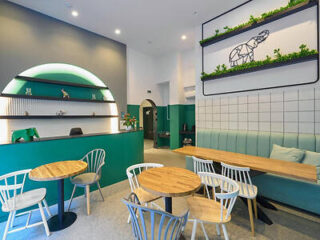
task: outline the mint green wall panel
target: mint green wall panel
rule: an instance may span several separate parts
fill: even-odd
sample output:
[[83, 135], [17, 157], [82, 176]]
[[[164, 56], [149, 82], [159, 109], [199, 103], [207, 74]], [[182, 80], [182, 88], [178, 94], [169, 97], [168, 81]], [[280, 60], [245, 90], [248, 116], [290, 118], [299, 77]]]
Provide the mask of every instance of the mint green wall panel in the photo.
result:
[[219, 142], [218, 149], [221, 150], [227, 150], [227, 131], [221, 131], [219, 135]]
[[266, 132], [259, 132], [258, 139], [258, 156], [265, 157], [269, 157], [270, 155], [270, 133]]
[[236, 152], [236, 144], [237, 136], [236, 132], [230, 131], [229, 130], [227, 137], [227, 151], [234, 152]]
[[211, 137], [211, 148], [218, 149], [219, 143], [219, 133], [221, 133], [217, 130], [212, 130]]
[[258, 152], [258, 133], [256, 132], [248, 132], [247, 135], [247, 140], [246, 144], [247, 148], [246, 154], [250, 155], [254, 155], [257, 156]]
[[291, 147], [295, 148], [298, 148], [298, 134], [290, 133], [288, 133], [284, 135], [284, 139], [283, 146], [286, 147], [293, 148]]
[[[270, 152], [271, 154], [271, 152], [273, 148], [273, 144], [277, 144], [278, 145], [283, 146], [283, 141], [284, 137], [283, 133], [271, 133], [270, 140]], [[270, 157], [270, 153], [269, 155]]]
[[299, 134], [298, 139], [298, 145], [300, 149], [302, 149], [312, 151], [314, 152], [316, 149], [316, 142], [315, 135], [305, 134]]
[[202, 147], [206, 148], [210, 148], [211, 146], [211, 141], [212, 131], [208, 131], [210, 130], [206, 131], [203, 133], [203, 140]]
[[[114, 134], [94, 136], [86, 136], [55, 140], [47, 140], [35, 142], [0, 145], [0, 161], [3, 165], [0, 169], [0, 175], [19, 170], [33, 168], [49, 163], [66, 160], [76, 160], [80, 159], [88, 152], [97, 148], [103, 148], [106, 152], [105, 164], [102, 169], [102, 177], [100, 181], [101, 186], [104, 187], [126, 179], [126, 168], [134, 164], [144, 162], [143, 150], [144, 146], [143, 141], [143, 131], [135, 131], [133, 132], [127, 132], [119, 134]], [[25, 191], [36, 188], [44, 187], [47, 188], [47, 200], [49, 205], [57, 203], [57, 181], [38, 182], [27, 179], [25, 187]], [[69, 199], [72, 191], [72, 186], [69, 179], [65, 179], [65, 200]], [[76, 195], [84, 194], [82, 190], [77, 190]], [[1, 212], [0, 219], [3, 219], [5, 214]], [[96, 189], [95, 185], [92, 190]]]
[[238, 132], [237, 135], [236, 152], [239, 153], [246, 154], [246, 140], [247, 132]]

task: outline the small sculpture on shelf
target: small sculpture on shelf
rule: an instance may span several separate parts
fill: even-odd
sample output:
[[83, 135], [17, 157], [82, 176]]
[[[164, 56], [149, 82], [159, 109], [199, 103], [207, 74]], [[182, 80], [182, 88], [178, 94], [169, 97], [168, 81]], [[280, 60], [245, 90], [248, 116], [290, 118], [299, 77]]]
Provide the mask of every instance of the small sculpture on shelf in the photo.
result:
[[25, 129], [17, 130], [13, 131], [12, 136], [12, 143], [15, 143], [20, 141], [20, 139], [24, 139], [24, 141], [28, 142], [33, 141], [34, 136], [35, 137], [39, 138], [39, 135], [36, 129], [37, 128], [28, 128], [30, 129]]
[[32, 89], [30, 88], [26, 88], [25, 95], [31, 96], [32, 94]]
[[25, 116], [29, 116], [29, 115], [28, 111], [25, 111], [24, 114]]
[[63, 110], [58, 110], [60, 111], [56, 112], [56, 115], [58, 116], [62, 116], [67, 112]]
[[95, 116], [97, 114], [94, 112], [93, 111], [92, 116]]
[[62, 95], [63, 93], [63, 98], [65, 99], [69, 99], [70, 97], [68, 93], [63, 89], [61, 89]]

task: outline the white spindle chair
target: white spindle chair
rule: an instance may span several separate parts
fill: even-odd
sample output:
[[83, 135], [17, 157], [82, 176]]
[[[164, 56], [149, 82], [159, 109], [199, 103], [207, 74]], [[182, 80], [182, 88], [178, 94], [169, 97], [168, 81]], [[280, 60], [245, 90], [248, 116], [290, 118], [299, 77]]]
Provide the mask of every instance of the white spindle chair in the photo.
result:
[[69, 201], [68, 207], [68, 211], [69, 211], [73, 198], [75, 191], [77, 187], [81, 187], [85, 189], [85, 194], [87, 202], [87, 215], [90, 215], [90, 185], [96, 184], [97, 186], [103, 201], [104, 201], [104, 198], [101, 189], [99, 181], [101, 177], [101, 169], [102, 167], [105, 163], [105, 151], [102, 149], [94, 149], [86, 154], [81, 160], [87, 162], [88, 166], [85, 173], [80, 174], [74, 177], [70, 178], [71, 183], [74, 184], [73, 192]]
[[253, 201], [254, 210], [255, 218], [257, 218], [257, 207], [256, 198], [258, 191], [257, 187], [254, 185], [252, 183], [250, 175], [250, 168], [246, 167], [241, 167], [230, 165], [223, 163], [221, 163], [222, 169], [222, 175], [223, 175], [230, 178], [234, 180], [238, 183], [239, 187], [239, 196], [247, 199], [250, 222], [252, 234], [254, 237], [254, 222], [252, 208], [252, 202], [250, 201]]
[[[31, 169], [27, 169], [6, 174], [0, 177], [0, 201], [2, 205], [2, 212], [9, 212], [8, 219], [4, 231], [3, 238], [1, 239], [5, 240], [8, 234], [12, 233], [43, 224], [45, 229], [46, 235], [49, 236], [50, 232], [47, 223], [46, 217], [44, 213], [42, 203], [43, 203], [50, 218], [51, 214], [45, 199], [46, 193], [46, 189], [44, 188], [35, 189], [25, 192], [23, 192], [27, 174], [31, 171]], [[21, 216], [28, 214], [27, 220], [25, 226], [17, 228], [14, 228], [14, 223], [15, 217]], [[32, 212], [38, 210], [39, 207], [42, 221], [35, 223], [29, 225], [32, 214]], [[33, 210], [27, 211], [17, 214], [16, 213], [17, 211], [34, 206], [38, 204], [38, 208]]]
[[[206, 191], [207, 195], [207, 198], [197, 196], [193, 196], [187, 199], [187, 202], [190, 209], [190, 217], [189, 221], [193, 222], [193, 227], [191, 239], [194, 240], [196, 235], [197, 225], [199, 222], [201, 225], [201, 227], [205, 236], [206, 240], [210, 239], [207, 234], [203, 223], [208, 222], [215, 223], [216, 225], [217, 234], [220, 235], [220, 224], [222, 227], [225, 239], [229, 240], [227, 230], [225, 224], [231, 220], [231, 213], [239, 193], [239, 187], [237, 183], [233, 180], [224, 176], [217, 174], [213, 173], [201, 172], [197, 172], [205, 186]], [[212, 188], [214, 192], [213, 198], [212, 200], [210, 195], [208, 187]], [[213, 183], [219, 182], [219, 187]]]
[[[152, 194], [142, 189], [138, 181], [138, 175], [143, 171], [151, 168], [155, 168], [164, 167], [164, 165], [163, 164], [153, 163], [143, 163], [139, 164], [136, 164], [131, 166], [127, 168], [126, 173], [129, 181], [131, 192], [135, 193], [137, 196], [141, 204], [148, 206], [148, 203], [161, 210], [163, 210], [160, 206], [153, 202], [154, 201], [160, 199], [161, 197]], [[128, 222], [129, 223], [131, 217], [129, 213]]]

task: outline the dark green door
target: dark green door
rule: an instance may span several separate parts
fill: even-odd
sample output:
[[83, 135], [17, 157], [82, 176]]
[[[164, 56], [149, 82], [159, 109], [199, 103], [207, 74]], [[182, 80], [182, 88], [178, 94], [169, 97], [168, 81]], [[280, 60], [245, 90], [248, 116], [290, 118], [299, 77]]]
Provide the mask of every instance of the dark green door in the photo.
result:
[[153, 139], [154, 135], [153, 130], [153, 108], [151, 107], [144, 107], [143, 110], [143, 119], [144, 137], [146, 139]]

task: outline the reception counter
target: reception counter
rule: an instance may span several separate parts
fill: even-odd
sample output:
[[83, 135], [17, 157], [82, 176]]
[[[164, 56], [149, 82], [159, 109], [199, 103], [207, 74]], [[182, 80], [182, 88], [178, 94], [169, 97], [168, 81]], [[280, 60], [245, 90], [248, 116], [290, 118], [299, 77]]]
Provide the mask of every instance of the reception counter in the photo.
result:
[[[82, 158], [89, 151], [100, 147], [106, 151], [106, 155], [105, 164], [102, 169], [102, 176], [100, 182], [102, 188], [126, 179], [126, 168], [131, 165], [143, 162], [144, 158], [143, 152], [144, 148], [143, 133], [142, 129], [136, 131], [121, 131], [75, 136], [56, 137], [40, 139], [32, 142], [9, 144], [0, 145], [0, 163], [1, 161], [0, 175], [19, 170], [26, 169], [32, 169], [38, 166], [53, 162], [67, 160], [77, 160]], [[24, 192], [34, 188], [47, 187], [47, 200], [49, 205], [57, 204], [57, 199], [56, 182], [37, 182], [27, 179]], [[72, 186], [69, 180], [65, 180], [65, 200], [69, 199], [72, 191]], [[76, 196], [83, 194], [83, 189], [77, 189]], [[5, 215], [2, 211], [0, 215], [0, 220], [5, 220]], [[91, 190], [97, 190], [93, 186]]]

